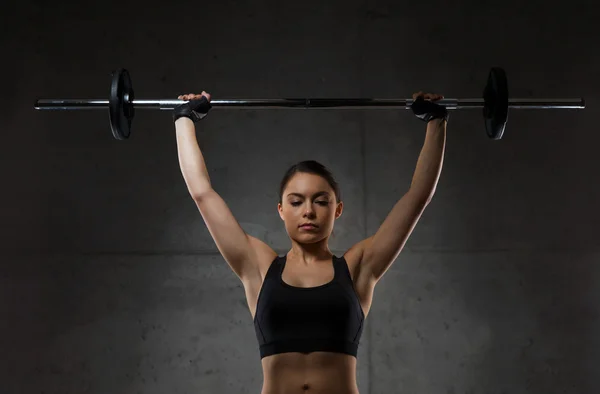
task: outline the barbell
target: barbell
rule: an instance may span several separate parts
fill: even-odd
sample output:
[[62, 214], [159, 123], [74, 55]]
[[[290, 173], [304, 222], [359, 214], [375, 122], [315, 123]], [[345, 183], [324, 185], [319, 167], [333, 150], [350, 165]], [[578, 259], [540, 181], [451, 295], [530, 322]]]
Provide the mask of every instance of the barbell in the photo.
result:
[[[174, 99], [152, 100], [136, 100], [130, 75], [126, 69], [120, 68], [113, 72], [109, 100], [89, 99], [37, 99], [35, 105], [36, 110], [73, 110], [108, 109], [111, 129], [114, 139], [123, 140], [130, 138], [132, 121], [137, 109], [171, 110], [187, 101]], [[503, 137], [508, 117], [508, 109], [585, 109], [585, 102], [583, 98], [573, 99], [516, 99], [508, 97], [508, 84], [505, 69], [498, 67], [492, 67], [481, 99], [444, 99], [435, 101], [449, 110], [468, 109], [483, 109], [486, 132], [489, 138], [497, 141]], [[414, 99], [337, 98], [285, 98], [283, 99], [229, 99], [211, 100], [212, 107], [216, 109], [276, 109], [281, 108], [304, 109], [410, 109]]]

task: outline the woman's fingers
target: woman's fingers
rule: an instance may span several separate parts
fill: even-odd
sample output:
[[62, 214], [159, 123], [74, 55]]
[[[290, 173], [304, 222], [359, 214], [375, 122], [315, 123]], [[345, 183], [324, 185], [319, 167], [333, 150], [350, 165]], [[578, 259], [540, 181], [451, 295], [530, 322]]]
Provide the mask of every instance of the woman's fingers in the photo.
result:
[[424, 93], [421, 91], [418, 92], [413, 94], [413, 100], [415, 100], [419, 97], [423, 97], [423, 99], [428, 100], [434, 101], [439, 100], [444, 98], [444, 96], [440, 94], [426, 93]]
[[203, 97], [203, 96], [207, 98], [210, 103], [211, 97], [210, 93], [203, 91], [202, 90], [202, 94], [196, 94], [192, 93], [181, 95], [178, 96], [178, 99], [183, 100], [189, 101], [190, 100], [199, 99]]

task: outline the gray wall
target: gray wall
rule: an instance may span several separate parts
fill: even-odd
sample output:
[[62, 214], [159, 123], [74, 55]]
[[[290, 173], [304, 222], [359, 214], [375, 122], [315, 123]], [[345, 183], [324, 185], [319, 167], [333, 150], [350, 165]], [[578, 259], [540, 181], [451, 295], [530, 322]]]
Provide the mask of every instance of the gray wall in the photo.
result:
[[[131, 72], [137, 98], [174, 98], [181, 93], [208, 91], [216, 98], [339, 97], [407, 97], [419, 89], [452, 97], [480, 97], [491, 65], [506, 68], [512, 97], [586, 97], [587, 110], [511, 111], [504, 140], [488, 141], [479, 110], [451, 112], [445, 164], [436, 194], [399, 258], [378, 285], [359, 352], [358, 382], [361, 393], [502, 394], [598, 393], [600, 280], [598, 150], [600, 139], [597, 115], [600, 55], [594, 2], [572, 1], [555, 7], [548, 2], [408, 2], [380, 1], [276, 2], [272, 1], [154, 2], [45, 2], [24, 0], [3, 5], [2, 61], [2, 223], [0, 279], [0, 392], [9, 394], [259, 393], [262, 381], [258, 349], [242, 286], [219, 254], [187, 190], [179, 169], [173, 123], [169, 112], [138, 111], [129, 141], [112, 140], [105, 111], [43, 112], [32, 109], [35, 98], [108, 98], [111, 71], [122, 66]], [[278, 183], [287, 167], [302, 159], [318, 159], [333, 170], [342, 186], [346, 212], [337, 222], [330, 249], [338, 255], [375, 232], [396, 201], [407, 191], [424, 137], [425, 126], [408, 111], [213, 111], [200, 125], [199, 137], [214, 187], [223, 196], [244, 229], [283, 254], [291, 245], [276, 209]]]

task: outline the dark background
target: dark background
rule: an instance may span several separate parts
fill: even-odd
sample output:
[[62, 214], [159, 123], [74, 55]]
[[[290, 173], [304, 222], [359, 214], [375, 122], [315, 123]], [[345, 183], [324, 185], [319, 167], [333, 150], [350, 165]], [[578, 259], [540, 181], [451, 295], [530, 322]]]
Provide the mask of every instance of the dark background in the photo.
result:
[[[512, 98], [586, 98], [586, 110], [511, 110], [504, 140], [488, 140], [480, 110], [451, 111], [445, 162], [437, 192], [397, 261], [378, 285], [359, 351], [358, 381], [361, 394], [405, 393], [452, 394], [598, 394], [600, 280], [598, 122], [600, 52], [597, 47], [598, 14], [594, 2], [488, 1], [450, 2], [345, 1], [81, 2], [24, 1], [3, 3], [2, 18], [1, 170], [0, 385], [1, 393], [75, 394], [260, 393], [262, 377], [258, 348], [242, 285], [218, 252], [180, 174], [172, 117], [168, 111], [137, 111], [130, 140], [113, 140], [106, 111], [34, 111], [36, 98], [109, 98], [110, 72], [122, 66], [130, 71], [137, 99], [176, 98], [179, 94], [206, 90], [218, 98], [351, 97], [405, 98], [422, 89], [452, 98], [480, 98], [491, 66], [502, 66], [507, 71]], [[214, 185], [247, 233], [263, 239], [282, 256], [291, 244], [276, 210], [278, 185], [287, 167], [301, 160], [315, 159], [330, 167], [340, 182], [346, 207], [329, 245], [336, 256], [375, 232], [394, 204], [408, 190], [426, 126], [407, 110], [214, 111], [199, 126], [198, 138]]]

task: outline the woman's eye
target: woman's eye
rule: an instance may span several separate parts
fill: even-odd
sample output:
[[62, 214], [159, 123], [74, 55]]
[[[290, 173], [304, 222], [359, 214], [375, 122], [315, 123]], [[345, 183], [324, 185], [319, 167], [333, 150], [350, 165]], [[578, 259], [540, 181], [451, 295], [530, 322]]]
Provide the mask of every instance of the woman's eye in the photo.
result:
[[[326, 201], [317, 201], [316, 203], [321, 205], [324, 206], [328, 205], [330, 203]], [[301, 204], [301, 202], [292, 202], [291, 205], [293, 206], [297, 206]]]

